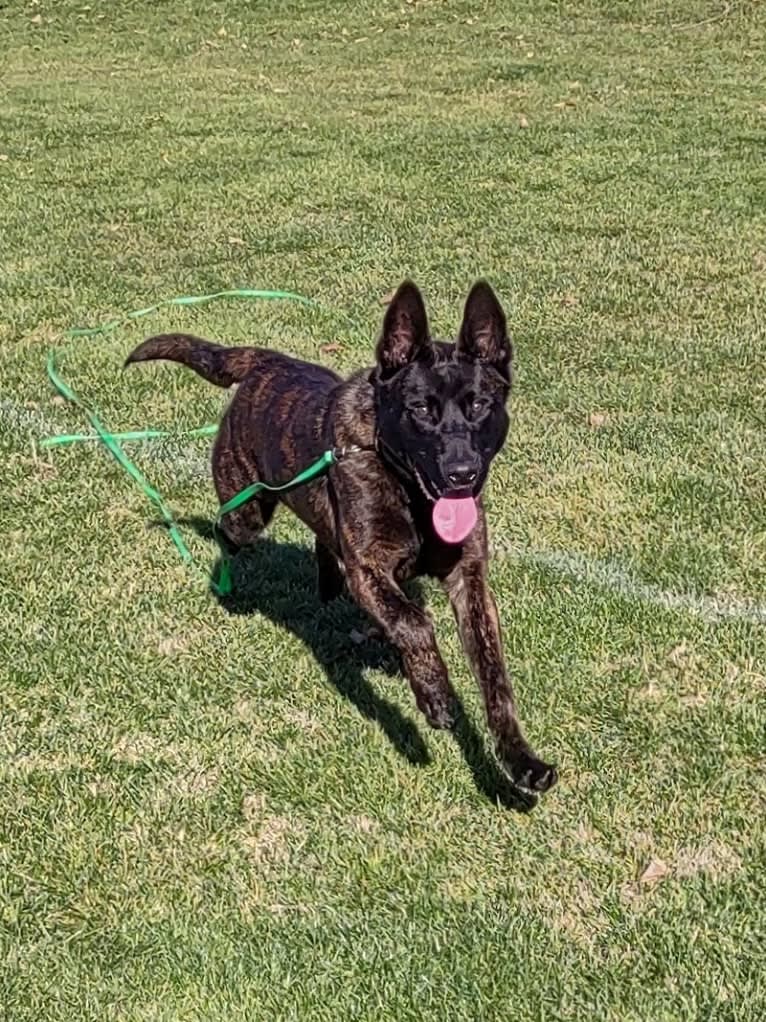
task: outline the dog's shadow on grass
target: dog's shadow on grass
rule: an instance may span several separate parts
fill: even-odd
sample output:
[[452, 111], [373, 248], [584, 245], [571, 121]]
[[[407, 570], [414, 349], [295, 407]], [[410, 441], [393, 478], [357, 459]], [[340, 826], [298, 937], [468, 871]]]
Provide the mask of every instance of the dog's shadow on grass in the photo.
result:
[[[295, 544], [277, 542], [263, 535], [254, 546], [239, 552], [232, 565], [233, 590], [230, 596], [214, 595], [227, 612], [238, 615], [260, 614], [290, 631], [309, 647], [334, 688], [354, 705], [363, 716], [377, 723], [398, 753], [417, 766], [431, 762], [428, 749], [415, 723], [403, 715], [399, 708], [377, 692], [364, 676], [365, 667], [380, 670], [406, 684], [396, 650], [386, 642], [366, 638], [370, 622], [350, 598], [342, 598], [323, 605], [318, 598], [314, 555], [308, 548]], [[528, 811], [536, 802], [535, 798], [519, 792], [486, 753], [483, 740], [460, 704], [458, 721], [452, 733], [473, 776], [478, 789], [491, 801], [519, 811]], [[187, 518], [180, 523], [191, 527], [203, 538], [212, 539], [212, 522], [203, 518]], [[417, 585], [410, 587], [410, 596], [419, 601], [420, 591]], [[352, 638], [354, 631], [366, 639], [356, 644]]]

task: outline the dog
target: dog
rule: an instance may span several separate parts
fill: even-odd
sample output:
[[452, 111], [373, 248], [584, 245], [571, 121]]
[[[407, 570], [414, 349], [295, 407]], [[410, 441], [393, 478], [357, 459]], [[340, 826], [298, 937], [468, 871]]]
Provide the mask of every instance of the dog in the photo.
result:
[[148, 338], [128, 356], [125, 365], [159, 359], [182, 363], [216, 386], [239, 385], [221, 420], [212, 455], [214, 483], [221, 505], [254, 481], [285, 484], [330, 448], [342, 453], [323, 478], [280, 494], [262, 493], [221, 519], [223, 539], [229, 554], [254, 542], [270, 521], [278, 502], [287, 505], [314, 533], [320, 599], [327, 602], [347, 590], [396, 647], [419, 709], [433, 728], [447, 729], [455, 725], [455, 694], [437, 644], [431, 617], [407, 597], [401, 585], [419, 574], [437, 578], [449, 597], [466, 653], [481, 689], [499, 763], [516, 786], [527, 793], [544, 793], [557, 782], [557, 768], [539, 759], [524, 737], [504, 661], [498, 613], [487, 579], [488, 539], [481, 495], [492, 461], [505, 442], [509, 426], [507, 406], [512, 380], [512, 347], [503, 310], [489, 283], [477, 281], [468, 296], [456, 342], [432, 341], [423, 297], [413, 282], [403, 282], [386, 309], [374, 367], [358, 371], [345, 380], [326, 368], [259, 347], [225, 347], [185, 334], [166, 334]]

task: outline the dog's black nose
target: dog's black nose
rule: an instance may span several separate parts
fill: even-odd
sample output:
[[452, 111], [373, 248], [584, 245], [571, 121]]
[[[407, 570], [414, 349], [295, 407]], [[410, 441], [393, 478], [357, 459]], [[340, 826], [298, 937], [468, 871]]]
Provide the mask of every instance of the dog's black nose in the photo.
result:
[[446, 473], [447, 481], [458, 490], [472, 486], [478, 476], [478, 472], [475, 467], [467, 463], [459, 463], [450, 467]]

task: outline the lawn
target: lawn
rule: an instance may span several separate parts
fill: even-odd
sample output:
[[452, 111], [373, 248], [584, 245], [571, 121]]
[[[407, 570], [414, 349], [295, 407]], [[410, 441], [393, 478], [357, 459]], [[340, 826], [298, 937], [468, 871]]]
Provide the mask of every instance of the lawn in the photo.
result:
[[[756, 2], [474, 3], [458, 0], [263, 3], [8, 1], [0, 4], [0, 301], [2, 478], [0, 745], [0, 1017], [9, 1022], [222, 1022], [232, 1020], [575, 1020], [760, 1022], [766, 1015], [763, 926], [766, 909], [766, 373], [766, 18]], [[345, 600], [321, 609], [315, 598], [310, 536], [286, 513], [235, 570], [240, 612], [230, 613], [181, 561], [143, 493], [96, 443], [44, 450], [41, 437], [88, 429], [81, 411], [55, 395], [44, 369], [55, 346], [62, 375], [113, 429], [184, 429], [215, 421], [227, 397], [175, 365], [119, 371], [124, 357], [146, 334], [176, 327], [233, 343], [258, 341], [347, 371], [369, 362], [386, 295], [407, 274], [423, 287], [437, 334], [454, 333], [472, 280], [486, 275], [505, 302], [518, 356], [511, 437], [494, 470], [486, 500], [495, 550], [491, 571], [523, 722], [540, 755], [560, 764], [560, 784], [528, 813], [509, 806], [491, 759], [481, 707], [442, 594], [423, 584], [468, 722], [457, 739], [426, 727], [387, 647], [364, 635], [367, 621]], [[175, 437], [125, 446], [176, 512], [203, 572], [216, 558], [205, 528], [216, 508], [208, 470], [209, 438]], [[228, 300], [162, 311], [101, 336], [65, 338], [67, 327], [96, 325], [164, 298], [246, 286], [293, 290], [320, 300], [322, 311], [283, 302]]]

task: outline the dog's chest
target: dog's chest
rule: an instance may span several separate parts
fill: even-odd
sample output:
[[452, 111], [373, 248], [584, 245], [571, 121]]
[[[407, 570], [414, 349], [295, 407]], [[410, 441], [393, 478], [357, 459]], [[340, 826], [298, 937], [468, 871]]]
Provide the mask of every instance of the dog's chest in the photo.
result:
[[454, 569], [462, 557], [463, 550], [462, 546], [446, 544], [435, 538], [433, 539], [425, 539], [421, 544], [413, 565], [413, 575], [423, 575], [443, 579], [447, 577]]

